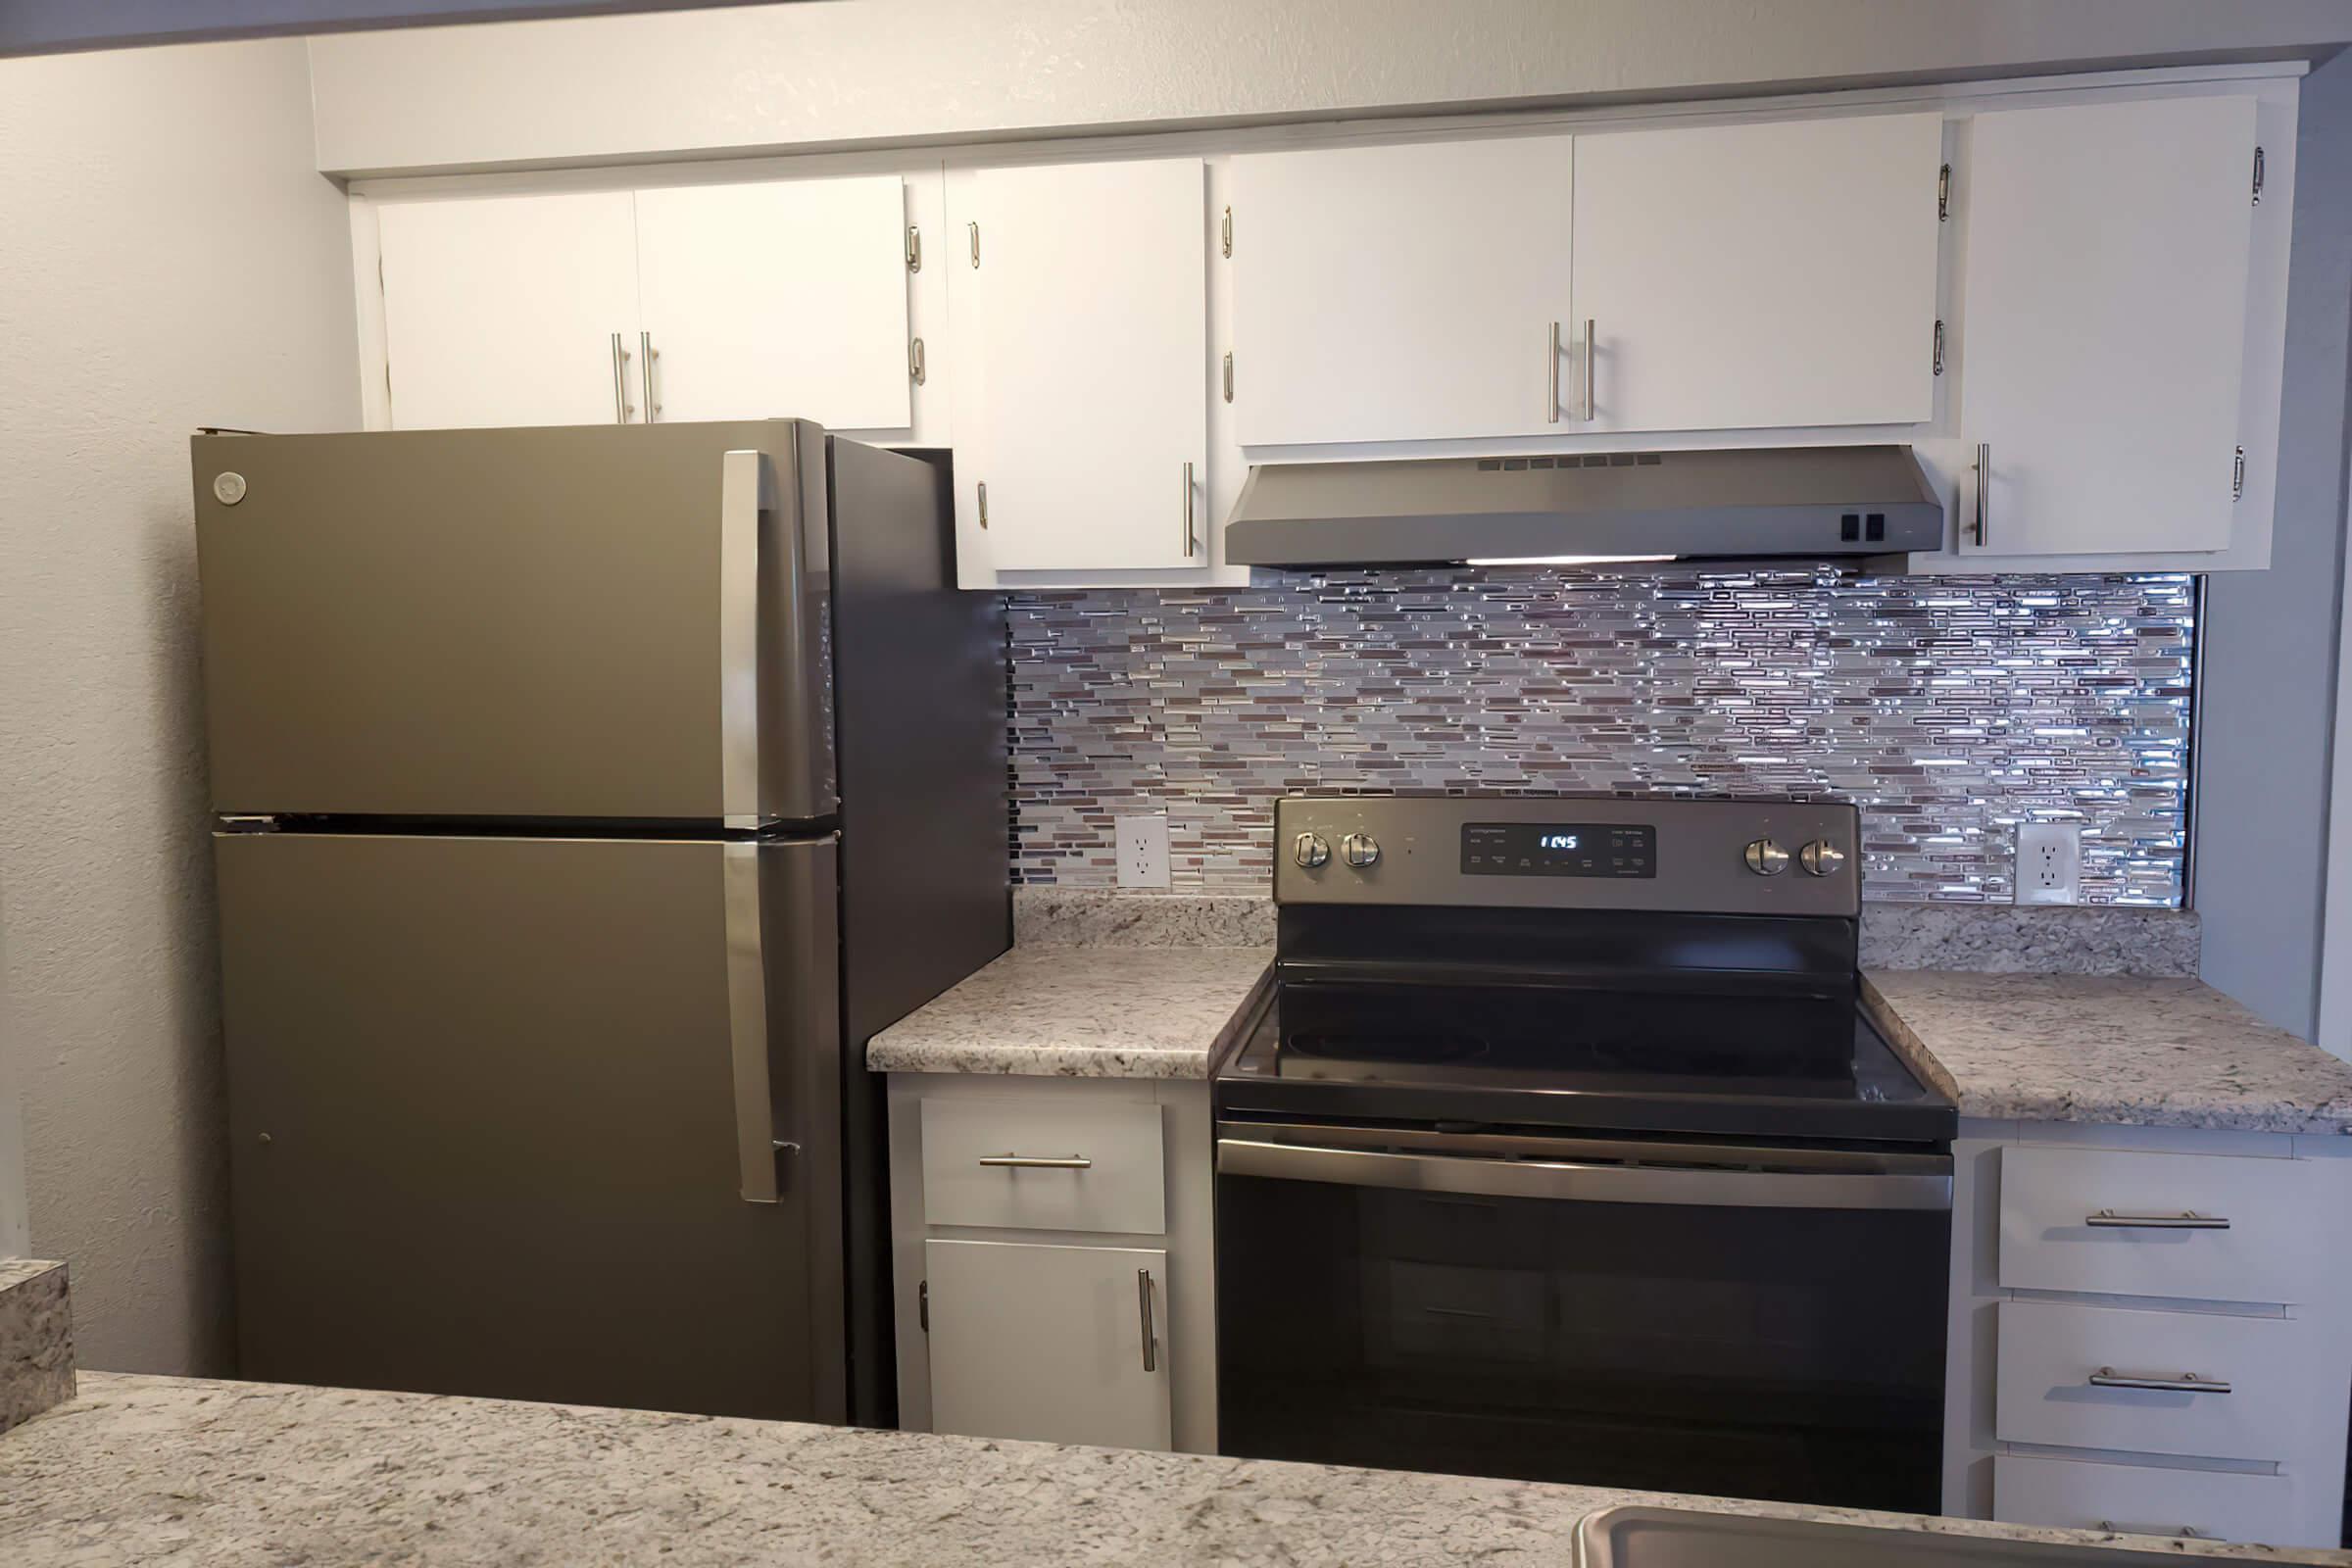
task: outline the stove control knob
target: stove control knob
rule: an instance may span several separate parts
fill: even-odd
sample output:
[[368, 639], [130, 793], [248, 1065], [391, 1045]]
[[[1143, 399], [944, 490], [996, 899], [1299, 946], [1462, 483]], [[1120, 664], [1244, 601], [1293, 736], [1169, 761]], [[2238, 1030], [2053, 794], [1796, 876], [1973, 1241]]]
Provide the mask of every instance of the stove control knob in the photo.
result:
[[1744, 856], [1746, 865], [1753, 873], [1764, 876], [1778, 875], [1787, 869], [1789, 858], [1788, 852], [1769, 838], [1762, 838], [1745, 845]]
[[1342, 840], [1343, 858], [1349, 866], [1359, 869], [1367, 868], [1377, 863], [1380, 857], [1380, 849], [1376, 840], [1368, 834], [1350, 833]]
[[1302, 832], [1296, 836], [1294, 847], [1294, 858], [1299, 866], [1310, 869], [1324, 865], [1330, 858], [1329, 845], [1323, 838], [1312, 832]]
[[1815, 840], [1803, 845], [1798, 854], [1799, 863], [1805, 871], [1816, 877], [1829, 877], [1840, 871], [1846, 859], [1845, 853], [1825, 840]]

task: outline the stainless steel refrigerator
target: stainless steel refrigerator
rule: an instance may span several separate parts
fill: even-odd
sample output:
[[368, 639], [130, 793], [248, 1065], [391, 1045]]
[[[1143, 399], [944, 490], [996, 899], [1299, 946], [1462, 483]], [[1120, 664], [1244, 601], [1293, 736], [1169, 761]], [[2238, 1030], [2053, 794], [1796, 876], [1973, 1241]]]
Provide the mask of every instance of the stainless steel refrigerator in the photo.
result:
[[1003, 607], [956, 588], [947, 474], [931, 462], [832, 438], [808, 422], [782, 421], [288, 436], [203, 433], [192, 440], [223, 990], [241, 1373], [259, 1379], [876, 1424], [894, 1419], [882, 1098], [861, 1060], [864, 1039], [1001, 953], [1008, 941]]

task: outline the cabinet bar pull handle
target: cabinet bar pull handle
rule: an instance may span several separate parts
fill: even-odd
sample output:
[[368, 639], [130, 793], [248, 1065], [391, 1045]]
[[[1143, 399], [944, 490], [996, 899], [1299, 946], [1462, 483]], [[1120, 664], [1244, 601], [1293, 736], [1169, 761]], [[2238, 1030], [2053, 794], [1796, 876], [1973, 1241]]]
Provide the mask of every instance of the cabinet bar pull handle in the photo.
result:
[[1222, 383], [1223, 401], [1230, 405], [1234, 399], [1234, 357], [1230, 351], [1223, 356], [1222, 368]]
[[626, 400], [626, 352], [623, 347], [623, 334], [614, 331], [611, 336], [611, 348], [613, 377], [615, 423], [626, 423], [633, 410]]
[[1985, 548], [1988, 538], [1988, 490], [1991, 473], [1989, 442], [1977, 444], [1975, 468], [1977, 475], [1975, 505], [1975, 526], [1976, 542], [1979, 548]]
[[1148, 1269], [1138, 1269], [1138, 1285], [1142, 1342], [1142, 1368], [1148, 1373], [1156, 1372], [1155, 1338], [1152, 1294], [1152, 1278]]
[[655, 378], [655, 361], [659, 355], [652, 342], [650, 331], [642, 331], [641, 336], [642, 359], [640, 368], [643, 385], [643, 400], [648, 423], [654, 422], [661, 412], [661, 405], [656, 401]]
[[[1221, 229], [1222, 247], [1222, 255], [1229, 260], [1233, 254], [1233, 214], [1231, 206], [1226, 206], [1223, 210]], [[2257, 200], [2259, 200], [2259, 176], [2257, 182]]]
[[1189, 461], [1183, 465], [1182, 552], [1185, 559], [1190, 560], [1195, 556], [1196, 540], [1194, 517], [1195, 465]]
[[979, 527], [984, 531], [989, 528], [988, 497], [986, 481], [979, 481], [976, 486], [978, 519]]
[[1595, 377], [1596, 342], [1593, 318], [1585, 320], [1586, 368], [1585, 385], [1585, 419], [1589, 422], [1596, 418]]
[[910, 224], [906, 230], [906, 257], [907, 271], [918, 273], [921, 270], [921, 244], [919, 227]]
[[2226, 1381], [2206, 1378], [2192, 1373], [2184, 1373], [2176, 1378], [2169, 1378], [2121, 1374], [2111, 1367], [2101, 1367], [2087, 1378], [2088, 1384], [2095, 1387], [2167, 1392], [2226, 1394], [2232, 1392], [2230, 1384]]
[[2140, 1527], [2103, 1519], [2096, 1522], [2100, 1531], [2112, 1534], [2145, 1535], [2186, 1540], [2207, 1539], [2195, 1526], [2183, 1525], [2168, 1530], [2162, 1527]]
[[1082, 1155], [1062, 1156], [1030, 1156], [1009, 1153], [1001, 1155], [979, 1156], [978, 1163], [983, 1167], [1057, 1169], [1082, 1170], [1091, 1168], [1092, 1160]]
[[969, 260], [971, 268], [977, 269], [981, 266], [980, 227], [978, 221], [969, 221], [967, 225], [969, 241]]
[[1560, 323], [1555, 320], [1549, 324], [1547, 370], [1547, 422], [1558, 423], [1561, 417], [1559, 387]]
[[2175, 1213], [2123, 1213], [2110, 1209], [2102, 1209], [2084, 1217], [2084, 1225], [2091, 1228], [2186, 1230], [2230, 1230], [2232, 1222], [2227, 1217], [2203, 1214], [2193, 1210], [2185, 1210]]

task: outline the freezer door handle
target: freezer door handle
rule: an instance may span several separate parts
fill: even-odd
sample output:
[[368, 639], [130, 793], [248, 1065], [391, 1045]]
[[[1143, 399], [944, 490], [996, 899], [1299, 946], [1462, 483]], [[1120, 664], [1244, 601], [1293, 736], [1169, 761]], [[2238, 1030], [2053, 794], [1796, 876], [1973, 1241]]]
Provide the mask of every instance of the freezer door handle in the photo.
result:
[[758, 450], [728, 450], [722, 456], [719, 595], [720, 759], [721, 811], [727, 828], [754, 828], [760, 824], [760, 730], [759, 586], [760, 575], [760, 543], [766, 516], [776, 510], [776, 487], [766, 456]]
[[779, 1164], [791, 1146], [775, 1136], [773, 1088], [770, 1075], [765, 961], [761, 932], [760, 846], [732, 842], [721, 845], [730, 1042], [741, 1196], [748, 1202], [774, 1203], [780, 1200]]

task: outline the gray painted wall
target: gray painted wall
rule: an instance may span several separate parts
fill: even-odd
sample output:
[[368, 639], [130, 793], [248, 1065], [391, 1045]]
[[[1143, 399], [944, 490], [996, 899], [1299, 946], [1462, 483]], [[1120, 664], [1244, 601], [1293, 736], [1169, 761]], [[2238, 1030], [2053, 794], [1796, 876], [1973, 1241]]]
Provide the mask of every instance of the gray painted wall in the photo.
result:
[[79, 1359], [93, 1369], [198, 1373], [226, 1371], [229, 1330], [220, 1086], [186, 435], [200, 422], [281, 430], [352, 426], [359, 413], [347, 212], [338, 191], [312, 169], [306, 50], [293, 40], [0, 61], [0, 898], [8, 1063], [20, 1100], [31, 1250], [72, 1263]]
[[2193, 898], [2203, 919], [2203, 977], [2272, 1022], [2306, 1038], [2315, 1037], [2345, 503], [2348, 334], [2352, 332], [2352, 56], [2340, 56], [2306, 78], [2301, 106], [2273, 559], [2267, 573], [2219, 573], [2209, 578], [2201, 649]]

